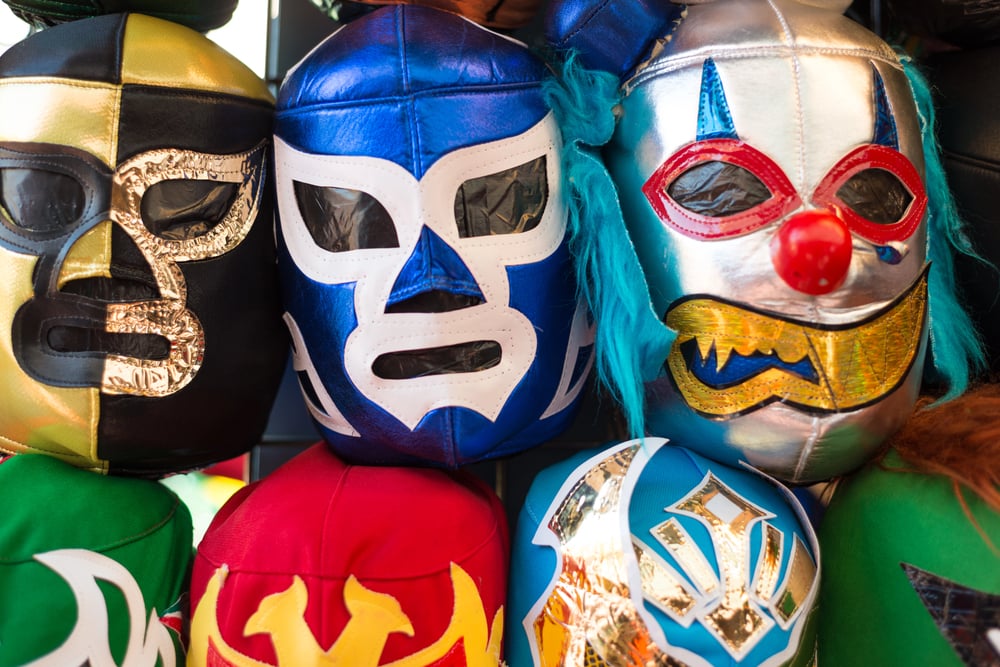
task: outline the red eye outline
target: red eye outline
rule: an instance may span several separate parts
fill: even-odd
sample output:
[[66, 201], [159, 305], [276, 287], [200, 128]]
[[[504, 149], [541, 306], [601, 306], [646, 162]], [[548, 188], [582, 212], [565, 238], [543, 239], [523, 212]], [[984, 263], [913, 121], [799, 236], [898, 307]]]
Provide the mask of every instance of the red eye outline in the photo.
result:
[[[919, 225], [924, 215], [928, 199], [924, 185], [914, 165], [899, 151], [877, 144], [869, 144], [857, 148], [844, 157], [833, 167], [816, 188], [811, 200], [816, 206], [834, 208], [851, 231], [877, 245], [885, 245], [892, 241], [901, 241], [912, 235]], [[856, 174], [870, 168], [882, 169], [892, 174], [909, 190], [913, 198], [903, 216], [896, 223], [882, 224], [868, 220], [846, 205], [836, 194], [841, 186]]]
[[[687, 145], [679, 150], [654, 171], [641, 188], [659, 218], [683, 234], [692, 238], [713, 240], [741, 236], [783, 217], [800, 206], [801, 201], [793, 185], [774, 161], [753, 147], [739, 140], [724, 138], [705, 140]], [[698, 214], [683, 207], [667, 194], [666, 188], [684, 172], [700, 163], [714, 161], [729, 163], [747, 170], [757, 177], [771, 193], [770, 198], [752, 208], [727, 216], [716, 217]]]

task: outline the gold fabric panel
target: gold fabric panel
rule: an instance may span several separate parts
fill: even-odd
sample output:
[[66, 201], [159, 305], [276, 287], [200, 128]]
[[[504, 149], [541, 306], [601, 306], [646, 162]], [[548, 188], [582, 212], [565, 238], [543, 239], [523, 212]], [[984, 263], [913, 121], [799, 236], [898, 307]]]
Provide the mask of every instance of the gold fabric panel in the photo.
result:
[[93, 154], [109, 166], [113, 166], [117, 148], [117, 131], [120, 88], [110, 84], [63, 79], [52, 77], [19, 77], [0, 81], [0, 106], [3, 110], [3, 121], [0, 125], [0, 141], [45, 142], [70, 146]]
[[127, 22], [123, 44], [122, 84], [142, 84], [173, 88], [217, 92], [255, 99], [273, 104], [274, 100], [265, 83], [235, 57], [206, 38], [187, 28], [174, 23], [138, 14], [131, 14]]
[[[97, 460], [96, 437], [99, 408], [97, 389], [53, 387], [39, 383], [24, 373], [14, 357], [10, 326], [0, 327], [0, 403], [6, 409], [0, 410], [0, 431], [8, 436], [0, 436], [0, 451], [11, 453], [34, 451], [49, 454], [78, 466], [96, 461], [88, 467], [105, 472], [108, 464]], [[37, 258], [17, 254], [0, 248], [0, 266], [4, 267], [3, 278], [0, 282], [0, 321], [11, 323], [17, 309], [32, 297], [31, 278]]]
[[782, 564], [781, 552], [783, 537], [781, 532], [774, 526], [765, 522], [764, 527], [764, 541], [761, 551], [756, 590], [757, 597], [764, 601], [769, 601], [774, 594], [778, 581]]
[[57, 283], [59, 290], [68, 282], [73, 280], [98, 276], [110, 278], [111, 246], [111, 237], [112, 225], [111, 221], [105, 221], [86, 232], [69, 250], [61, 267]]
[[[678, 333], [666, 363], [684, 399], [693, 409], [706, 415], [724, 417], [745, 413], [776, 398], [799, 405], [826, 411], [850, 410], [872, 403], [899, 386], [913, 364], [921, 343], [927, 309], [927, 270], [897, 302], [876, 316], [849, 328], [826, 329], [775, 317], [709, 298], [694, 299], [684, 302], [667, 313], [666, 325]], [[816, 383], [774, 368], [769, 369], [736, 386], [717, 389], [704, 384], [688, 369], [680, 345], [695, 339], [703, 359], [715, 346], [718, 368], [722, 368], [733, 351], [746, 357], [754, 353], [777, 356], [789, 363], [808, 358], [820, 379]]]

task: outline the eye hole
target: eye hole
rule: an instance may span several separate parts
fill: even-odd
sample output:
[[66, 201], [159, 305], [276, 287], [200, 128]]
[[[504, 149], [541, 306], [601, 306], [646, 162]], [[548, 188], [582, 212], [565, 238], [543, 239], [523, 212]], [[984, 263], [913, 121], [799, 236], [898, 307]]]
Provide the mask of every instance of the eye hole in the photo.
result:
[[685, 171], [667, 186], [667, 194], [682, 207], [697, 214], [713, 217], [726, 217], [749, 210], [771, 198], [771, 193], [765, 184], [747, 169], [731, 163], [719, 161], [707, 161], [696, 165]]
[[836, 195], [845, 204], [867, 220], [881, 224], [892, 224], [902, 219], [914, 197], [902, 182], [893, 173], [877, 168], [869, 168], [854, 174], [838, 189]]
[[865, 144], [854, 149], [838, 161], [816, 187], [811, 200], [816, 206], [836, 208], [852, 233], [879, 247], [906, 240], [920, 227], [927, 205], [927, 194], [922, 178], [908, 158], [898, 150], [877, 144]]
[[528, 232], [538, 226], [543, 215], [547, 199], [547, 181], [546, 158], [543, 156], [513, 168], [485, 176], [467, 180], [458, 189], [453, 206], [460, 238]]
[[143, 222], [149, 231], [159, 237], [170, 240], [184, 240], [196, 238], [205, 234], [221, 222], [238, 194], [238, 184], [192, 179], [175, 179], [162, 181], [151, 186], [143, 196], [140, 211]]
[[77, 221], [85, 208], [85, 194], [81, 185], [71, 177], [59, 173], [37, 169], [6, 168], [0, 170], [0, 203], [13, 223], [23, 229], [34, 232], [56, 232]]
[[347, 188], [318, 186], [294, 181], [293, 186], [300, 213], [313, 240], [320, 247], [331, 252], [341, 252], [362, 249], [399, 247], [399, 243], [392, 218], [380, 202], [366, 192]]
[[642, 192], [658, 218], [675, 231], [690, 238], [701, 240], [724, 240], [750, 233], [775, 221], [797, 208], [801, 202], [796, 190], [777, 163], [759, 150], [738, 139], [716, 138], [697, 141], [680, 148], [653, 172], [642, 186]]

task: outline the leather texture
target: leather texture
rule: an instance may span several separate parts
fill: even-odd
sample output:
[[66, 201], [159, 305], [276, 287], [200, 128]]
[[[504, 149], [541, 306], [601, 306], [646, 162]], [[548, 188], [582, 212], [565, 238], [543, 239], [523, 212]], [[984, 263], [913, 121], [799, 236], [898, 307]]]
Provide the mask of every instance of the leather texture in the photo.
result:
[[[543, 100], [540, 86], [548, 70], [524, 45], [440, 10], [405, 5], [384, 7], [351, 22], [320, 45], [290, 73], [278, 95], [275, 161], [279, 214], [279, 260], [287, 322], [292, 334], [295, 363], [311, 412], [326, 439], [342, 457], [355, 463], [457, 465], [532, 448], [567, 426], [582, 388], [573, 367], [590, 362], [588, 327], [581, 319], [568, 247], [556, 125]], [[319, 188], [361, 191], [380, 204], [396, 228], [395, 241], [371, 248], [322, 246], [303, 219], [297, 183]], [[470, 233], [458, 199], [468, 190], [490, 192], [475, 208], [488, 217], [500, 202], [511, 209], [510, 221], [485, 234]], [[508, 179], [511, 202], [493, 198], [494, 190], [481, 188], [484, 179]], [[401, 367], [426, 367], [428, 372], [410, 373], [387, 369], [396, 360]], [[532, 174], [529, 186], [513, 175], [522, 169]], [[528, 225], [512, 224], [524, 215], [538, 217]], [[538, 181], [545, 180], [545, 198], [538, 197]]]
[[680, 20], [683, 6], [669, 2], [617, 0], [557, 0], [548, 5], [544, 29], [547, 42], [559, 50], [576, 50], [583, 64], [589, 68], [609, 71], [622, 78], [649, 54], [658, 41], [666, 38]]
[[42, 27], [96, 16], [126, 12], [136, 12], [175, 22], [201, 32], [205, 32], [225, 25], [231, 18], [239, 0], [4, 0], [14, 14], [35, 26]]
[[340, 155], [366, 155], [390, 160], [410, 170], [418, 179], [443, 154], [465, 146], [516, 135], [533, 126], [546, 113], [539, 92], [546, 68], [523, 44], [500, 36], [450, 14], [420, 6], [384, 7], [343, 27], [289, 72], [278, 95], [276, 134], [298, 149], [318, 153], [328, 152], [332, 145]]
[[[995, 66], [1000, 58], [1000, 45], [939, 54], [927, 61], [927, 75], [934, 87], [938, 113], [938, 136], [949, 184], [974, 246], [978, 252], [995, 266], [1000, 268], [1000, 120], [996, 111], [1000, 106], [1000, 85], [995, 74]], [[956, 264], [956, 276], [968, 305], [968, 311], [982, 332], [987, 348], [991, 372], [1000, 371], [1000, 303], [997, 298], [1000, 273], [974, 260], [964, 259]]]
[[[0, 218], [0, 241], [11, 280], [0, 294], [6, 354], [0, 363], [11, 387], [0, 409], [0, 449], [7, 452], [40, 451], [100, 471], [153, 477], [204, 465], [245, 452], [260, 439], [288, 351], [280, 317], [271, 217], [273, 206], [266, 155], [274, 109], [265, 85], [238, 61], [192, 29], [140, 14], [119, 14], [51, 26], [20, 43], [0, 58], [0, 97], [25, 120], [0, 128], [3, 168], [64, 176], [85, 194], [80, 207], [61, 202], [67, 213], [53, 223], [41, 214], [54, 210], [24, 187], [3, 190], [8, 204], [23, 200], [23, 219]], [[164, 209], [164, 191], [173, 204]], [[84, 107], [101, 113], [79, 114]]]

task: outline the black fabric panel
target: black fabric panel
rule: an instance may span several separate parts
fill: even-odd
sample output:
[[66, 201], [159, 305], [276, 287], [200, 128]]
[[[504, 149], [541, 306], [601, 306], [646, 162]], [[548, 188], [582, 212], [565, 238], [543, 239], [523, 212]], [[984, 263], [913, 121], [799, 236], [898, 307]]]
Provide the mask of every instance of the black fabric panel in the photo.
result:
[[252, 100], [193, 91], [156, 87], [127, 85], [123, 89], [121, 110], [118, 163], [138, 153], [159, 148], [176, 148], [220, 154], [230, 154], [254, 148], [261, 140], [271, 138], [273, 110], [269, 104]]
[[263, 433], [288, 353], [288, 342], [279, 304], [272, 229], [273, 206], [269, 201], [263, 205], [253, 229], [245, 241], [233, 251], [218, 258], [180, 264], [188, 286], [188, 307], [197, 315], [204, 329], [206, 344], [203, 366], [190, 384], [171, 396], [156, 398], [101, 394], [98, 457], [111, 461], [111, 472], [152, 477], [171, 471], [193, 469], [249, 451]]
[[[929, 64], [928, 77], [933, 86], [938, 112], [938, 134], [948, 181], [975, 248], [996, 267], [1000, 267], [1000, 138], [1000, 78], [996, 74], [996, 63], [1000, 62], [1000, 46], [939, 54]], [[990, 367], [995, 379], [1000, 375], [1000, 271], [965, 258], [956, 261], [956, 277], [968, 311], [980, 329], [986, 344]]]
[[3, 0], [15, 14], [40, 25], [48, 25], [116, 12], [129, 11], [141, 13], [173, 21], [200, 31], [205, 31], [220, 27], [230, 20], [237, 5], [236, 0]]
[[77, 21], [43, 30], [12, 46], [0, 58], [0, 77], [35, 76], [56, 76], [82, 80], [118, 83], [120, 78], [122, 44], [126, 15], [118, 14]]

